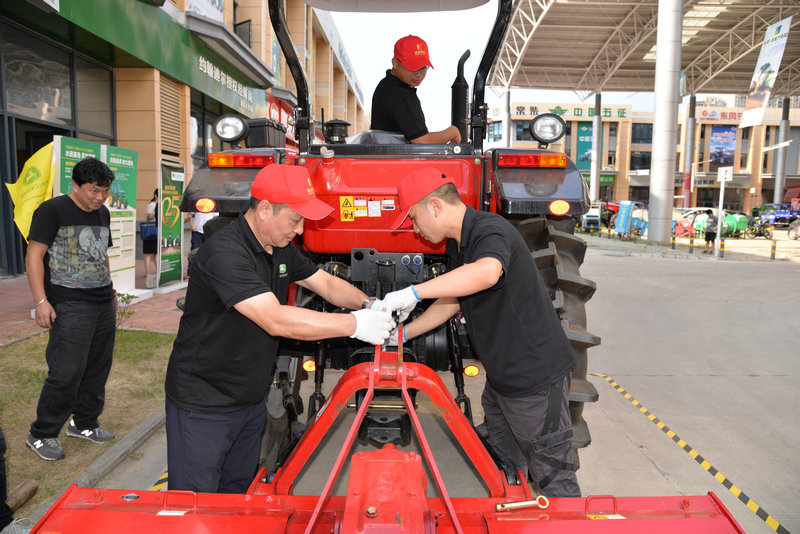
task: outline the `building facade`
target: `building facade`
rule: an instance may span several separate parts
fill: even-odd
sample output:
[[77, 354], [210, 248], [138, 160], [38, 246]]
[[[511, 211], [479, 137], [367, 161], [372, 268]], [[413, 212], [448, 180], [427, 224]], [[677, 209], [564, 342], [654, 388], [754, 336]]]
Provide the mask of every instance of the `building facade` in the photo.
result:
[[[727, 98], [711, 97], [697, 104], [695, 113], [694, 152], [693, 165], [695, 189], [691, 206], [717, 206], [719, 198], [719, 185], [716, 181], [718, 167], [733, 166], [734, 180], [726, 185], [724, 205], [728, 209], [749, 212], [753, 207], [772, 202], [774, 193], [776, 150], [763, 150], [777, 143], [781, 114], [780, 101], [768, 107], [761, 125], [742, 129], [738, 128], [744, 108], [742, 99], [733, 95]], [[653, 131], [653, 113], [634, 110], [630, 106], [608, 105], [601, 108], [600, 176], [599, 199], [606, 201], [630, 200], [648, 202]], [[593, 104], [511, 102], [510, 107], [510, 128], [506, 128], [504, 113], [500, 108], [493, 108], [489, 115], [493, 121], [488, 130], [487, 147], [537, 148], [528, 130], [530, 119], [541, 113], [556, 113], [565, 120], [567, 128], [566, 136], [550, 148], [567, 154], [589, 180], [591, 164]], [[800, 102], [795, 97], [790, 108], [789, 146], [786, 159], [786, 189], [800, 186]], [[682, 106], [675, 148], [675, 207], [682, 205], [688, 106]]]
[[[267, 117], [287, 126], [287, 149], [296, 144], [290, 122], [296, 102], [296, 89], [270, 25], [266, 0], [22, 0], [0, 4], [0, 167], [4, 182], [14, 183], [28, 157], [59, 135], [135, 150], [138, 156], [136, 218], [144, 220], [144, 209], [158, 183], [160, 161], [181, 164], [188, 180], [210, 152], [224, 148], [211, 132], [215, 119], [225, 113], [236, 113], [249, 118]], [[315, 123], [321, 125], [321, 118], [348, 120], [356, 130], [369, 128], [364, 98], [330, 15], [307, 6], [302, 0], [286, 0], [285, 11], [292, 38], [309, 80]], [[5, 186], [0, 194], [0, 275], [15, 275], [24, 271], [25, 244], [13, 221], [13, 205]]]

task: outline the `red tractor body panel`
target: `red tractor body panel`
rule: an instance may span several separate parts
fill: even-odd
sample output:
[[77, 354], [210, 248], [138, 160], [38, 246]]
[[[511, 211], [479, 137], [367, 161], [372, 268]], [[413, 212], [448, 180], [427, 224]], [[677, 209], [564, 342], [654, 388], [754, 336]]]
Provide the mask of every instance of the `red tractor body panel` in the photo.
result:
[[399, 214], [397, 184], [411, 172], [424, 167], [433, 167], [454, 180], [463, 202], [477, 208], [481, 168], [480, 159], [473, 156], [466, 158], [445, 157], [436, 159], [409, 159], [336, 156], [328, 163], [319, 158], [306, 157], [306, 162], [317, 197], [334, 208], [334, 213], [320, 221], [306, 221], [303, 237], [304, 247], [313, 253], [346, 253], [355, 248], [378, 248], [383, 252], [397, 252], [444, 253], [444, 243], [432, 244], [415, 234], [409, 222], [402, 229], [392, 229]]

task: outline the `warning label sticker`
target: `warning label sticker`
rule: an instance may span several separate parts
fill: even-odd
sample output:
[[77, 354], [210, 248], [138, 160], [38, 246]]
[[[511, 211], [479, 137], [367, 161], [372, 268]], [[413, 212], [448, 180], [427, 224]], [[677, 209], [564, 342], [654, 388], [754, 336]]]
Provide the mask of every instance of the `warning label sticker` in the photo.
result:
[[396, 198], [376, 197], [339, 196], [340, 214], [340, 220], [343, 222], [352, 222], [358, 217], [381, 217], [383, 211], [396, 211]]

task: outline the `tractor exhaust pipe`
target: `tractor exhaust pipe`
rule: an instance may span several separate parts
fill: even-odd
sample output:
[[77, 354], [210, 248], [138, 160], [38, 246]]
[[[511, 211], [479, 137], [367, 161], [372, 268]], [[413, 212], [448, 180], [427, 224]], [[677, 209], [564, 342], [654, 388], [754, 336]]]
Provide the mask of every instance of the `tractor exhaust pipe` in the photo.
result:
[[460, 133], [462, 142], [467, 142], [467, 127], [469, 86], [464, 76], [464, 64], [470, 55], [470, 51], [466, 50], [459, 60], [457, 67], [457, 75], [451, 88], [452, 101], [451, 106], [451, 123], [457, 127]]

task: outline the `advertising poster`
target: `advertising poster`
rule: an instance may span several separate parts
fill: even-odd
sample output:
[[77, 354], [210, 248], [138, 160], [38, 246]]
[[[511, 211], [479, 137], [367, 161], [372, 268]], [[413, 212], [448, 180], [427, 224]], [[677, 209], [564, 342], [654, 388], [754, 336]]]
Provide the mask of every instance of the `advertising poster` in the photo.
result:
[[[577, 128], [578, 132], [576, 151], [574, 160], [579, 170], [586, 171], [591, 170], [592, 142], [593, 123], [590, 121], [580, 121]], [[601, 124], [600, 142], [598, 149], [602, 155], [602, 132], [605, 127]]]
[[54, 136], [53, 141], [53, 157], [56, 158], [54, 170], [55, 174], [53, 182], [53, 196], [66, 194], [72, 191], [72, 169], [77, 163], [87, 157], [101, 158], [101, 145], [97, 143], [61, 136]]
[[165, 160], [160, 161], [160, 195], [159, 224], [159, 269], [158, 282], [159, 286], [182, 280], [184, 271], [182, 247], [183, 229], [183, 215], [179, 208], [184, 189], [185, 168], [182, 163]]
[[740, 128], [759, 125], [762, 121], [767, 103], [778, 72], [787, 40], [792, 16], [768, 26], [750, 86], [741, 123]]
[[710, 172], [715, 172], [721, 167], [733, 166], [735, 156], [737, 128], [735, 125], [713, 125], [711, 129], [710, 146]]
[[135, 289], [136, 218], [135, 204], [137, 184], [137, 151], [106, 145], [101, 146], [101, 158], [114, 173], [115, 179], [110, 188], [108, 203], [111, 219], [111, 234], [114, 246], [109, 249], [109, 256], [112, 281], [117, 292], [124, 293], [132, 293]]

